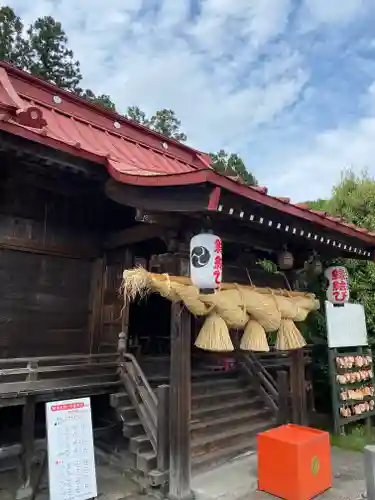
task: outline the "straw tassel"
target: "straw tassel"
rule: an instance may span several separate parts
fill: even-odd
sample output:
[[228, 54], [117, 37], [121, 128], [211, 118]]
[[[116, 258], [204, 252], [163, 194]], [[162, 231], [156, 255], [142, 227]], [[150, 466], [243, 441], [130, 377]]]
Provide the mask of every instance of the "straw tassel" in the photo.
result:
[[261, 352], [269, 352], [270, 348], [269, 347], [265, 330], [257, 321], [253, 320], [249, 320], [245, 328], [244, 333], [241, 340], [240, 347], [243, 350]]
[[305, 340], [292, 320], [288, 319], [282, 319], [280, 327], [278, 331], [275, 348], [278, 350], [284, 351], [301, 348], [305, 346], [306, 344]]
[[223, 319], [217, 313], [210, 313], [207, 317], [201, 329], [195, 342], [195, 346], [204, 350], [216, 352], [224, 352], [233, 351], [234, 349], [229, 333], [228, 327]]

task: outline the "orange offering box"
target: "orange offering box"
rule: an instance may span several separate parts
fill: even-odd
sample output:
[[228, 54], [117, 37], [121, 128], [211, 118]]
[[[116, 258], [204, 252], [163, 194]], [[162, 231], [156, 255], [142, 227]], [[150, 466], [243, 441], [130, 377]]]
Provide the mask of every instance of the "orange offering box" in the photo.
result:
[[309, 500], [328, 489], [332, 486], [332, 477], [329, 433], [306, 427], [291, 424], [278, 427], [257, 435], [258, 459], [258, 489], [287, 500]]

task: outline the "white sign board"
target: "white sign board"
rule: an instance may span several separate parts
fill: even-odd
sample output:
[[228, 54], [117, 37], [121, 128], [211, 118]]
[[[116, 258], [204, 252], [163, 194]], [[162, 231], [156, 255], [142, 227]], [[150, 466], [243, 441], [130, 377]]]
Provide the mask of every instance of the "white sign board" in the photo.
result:
[[347, 303], [341, 306], [334, 306], [331, 302], [325, 301], [326, 318], [327, 326], [328, 347], [333, 348], [359, 346], [363, 346], [368, 344], [364, 307], [359, 304], [355, 304]]
[[49, 482], [50, 500], [87, 500], [97, 496], [97, 490], [91, 413], [91, 406], [90, 397], [57, 402], [46, 403], [46, 413], [48, 448]]

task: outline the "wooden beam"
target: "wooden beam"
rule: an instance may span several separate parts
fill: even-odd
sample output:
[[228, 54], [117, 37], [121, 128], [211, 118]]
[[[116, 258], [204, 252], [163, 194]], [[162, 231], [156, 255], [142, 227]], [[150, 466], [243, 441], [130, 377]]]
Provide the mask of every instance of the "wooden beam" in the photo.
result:
[[45, 244], [27, 239], [16, 238], [12, 237], [0, 237], [0, 249], [13, 250], [35, 254], [48, 255], [83, 260], [92, 260], [98, 253], [94, 247], [92, 250], [81, 248], [75, 248], [70, 246], [60, 245]]
[[191, 317], [187, 309], [178, 303], [172, 303], [171, 308], [171, 351], [170, 374], [170, 413], [172, 417], [170, 423], [170, 462], [169, 495], [170, 500], [189, 500], [193, 498], [191, 485], [190, 427], [191, 399]]
[[104, 244], [104, 249], [114, 249], [122, 246], [126, 246], [138, 243], [157, 237], [161, 237], [166, 235], [167, 231], [165, 227], [159, 225], [140, 223], [128, 228], [108, 235]]
[[151, 211], [174, 212], [183, 212], [188, 213], [202, 211], [207, 209], [212, 189], [207, 185], [203, 184], [199, 186], [193, 185], [166, 187], [155, 186], [151, 187], [128, 185], [109, 179], [105, 185], [105, 193], [107, 197], [120, 204]]

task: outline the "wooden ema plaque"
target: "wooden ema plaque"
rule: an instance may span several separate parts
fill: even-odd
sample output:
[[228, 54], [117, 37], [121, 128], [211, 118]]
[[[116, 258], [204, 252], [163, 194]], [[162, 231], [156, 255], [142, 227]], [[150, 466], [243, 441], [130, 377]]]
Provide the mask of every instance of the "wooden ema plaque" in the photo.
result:
[[330, 348], [328, 353], [329, 357], [329, 368], [331, 380], [332, 400], [335, 434], [344, 433], [344, 426], [353, 422], [367, 419], [370, 426], [370, 417], [375, 414], [374, 384], [373, 363], [371, 350], [367, 347]]

